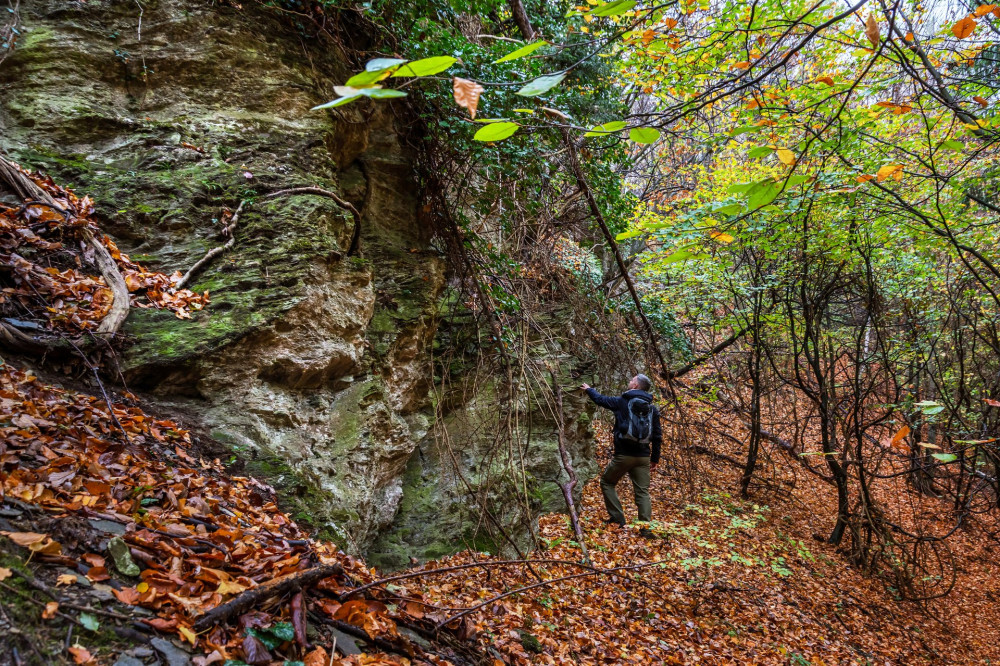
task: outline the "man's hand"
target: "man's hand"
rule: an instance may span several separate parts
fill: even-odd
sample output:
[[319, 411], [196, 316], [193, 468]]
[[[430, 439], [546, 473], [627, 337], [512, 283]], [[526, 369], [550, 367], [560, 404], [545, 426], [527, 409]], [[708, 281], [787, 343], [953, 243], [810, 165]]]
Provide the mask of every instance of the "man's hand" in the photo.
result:
[[583, 383], [582, 385], [581, 383], [580, 389], [585, 391], [591, 388], [587, 383]]

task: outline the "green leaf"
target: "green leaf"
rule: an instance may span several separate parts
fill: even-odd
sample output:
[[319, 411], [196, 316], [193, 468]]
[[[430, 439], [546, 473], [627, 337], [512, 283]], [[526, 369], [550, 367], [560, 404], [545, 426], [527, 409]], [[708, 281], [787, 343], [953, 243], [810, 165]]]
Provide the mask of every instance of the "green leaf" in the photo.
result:
[[753, 133], [761, 131], [763, 128], [763, 126], [747, 125], [749, 126], [742, 126], [732, 130], [731, 135], [736, 136], [749, 133]]
[[79, 621], [84, 627], [90, 631], [96, 631], [100, 628], [100, 623], [94, 615], [86, 612], [81, 612], [79, 616]]
[[345, 86], [357, 88], [362, 88], [378, 82], [390, 76], [391, 72], [389, 69], [371, 72], [367, 71], [361, 72], [351, 77], [345, 82]]
[[629, 239], [640, 235], [644, 232], [640, 229], [634, 229], [624, 232], [620, 233], [616, 235], [616, 241], [619, 241]]
[[690, 250], [679, 250], [674, 252], [662, 260], [662, 263], [667, 264], [675, 263], [695, 259], [704, 259], [709, 258], [709, 255], [701, 253], [697, 253]]
[[516, 94], [528, 97], [533, 97], [542, 95], [561, 83], [568, 73], [563, 73], [559, 74], [547, 75], [538, 77], [524, 85]]
[[724, 215], [732, 215], [740, 213], [743, 209], [743, 205], [738, 203], [737, 203], [724, 206], [714, 211], [716, 213]]
[[392, 67], [403, 64], [408, 61], [404, 59], [388, 58], [378, 58], [370, 60], [366, 63], [365, 70], [368, 72], [380, 72]]
[[637, 4], [636, 0], [615, 0], [600, 5], [590, 12], [592, 15], [600, 17], [608, 17], [620, 15], [632, 9]]
[[748, 157], [754, 159], [764, 157], [772, 153], [775, 149], [764, 146], [759, 146], [752, 149], [748, 151]]
[[961, 151], [965, 148], [965, 144], [960, 141], [952, 139], [944, 141], [940, 144], [942, 147], [956, 152]]
[[625, 121], [611, 121], [598, 126], [594, 127], [583, 135], [586, 137], [599, 136], [604, 136], [624, 129], [625, 125]]
[[410, 62], [402, 66], [390, 75], [393, 77], [402, 77], [406, 76], [419, 77], [434, 75], [446, 70], [458, 61], [456, 58], [449, 56], [436, 56]]
[[280, 645], [282, 641], [273, 636], [267, 631], [254, 628], [246, 628], [246, 634], [257, 638], [270, 650], [275, 648]]
[[342, 106], [361, 97], [368, 97], [374, 99], [386, 99], [404, 97], [408, 94], [400, 90], [381, 88], [355, 88], [347, 86], [341, 87], [337, 86], [334, 90], [343, 95], [340, 98], [319, 106], [313, 107], [312, 110], [317, 110]]
[[786, 179], [785, 184], [786, 188], [795, 186], [801, 184], [810, 180], [810, 176], [803, 174], [793, 174]]
[[492, 62], [494, 64], [517, 59], [528, 55], [532, 53], [548, 43], [546, 40], [539, 40], [518, 49]]
[[950, 453], [934, 453], [930, 455], [937, 460], [943, 463], [948, 463], [957, 460], [957, 455]]
[[748, 208], [751, 212], [771, 203], [778, 195], [778, 188], [771, 184], [763, 186], [758, 189], [751, 194], [748, 201]]
[[519, 128], [518, 124], [511, 122], [497, 122], [486, 125], [476, 132], [473, 138], [474, 140], [486, 142], [499, 141], [507, 138], [514, 134]]
[[731, 194], [741, 194], [746, 193], [756, 185], [753, 183], [739, 183], [730, 185], [727, 191]]
[[295, 636], [293, 625], [287, 622], [280, 622], [267, 629], [267, 631], [277, 638], [286, 642], [294, 640]]
[[654, 128], [634, 128], [630, 130], [629, 137], [631, 141], [642, 144], [651, 144], [658, 140], [661, 135], [660, 131]]

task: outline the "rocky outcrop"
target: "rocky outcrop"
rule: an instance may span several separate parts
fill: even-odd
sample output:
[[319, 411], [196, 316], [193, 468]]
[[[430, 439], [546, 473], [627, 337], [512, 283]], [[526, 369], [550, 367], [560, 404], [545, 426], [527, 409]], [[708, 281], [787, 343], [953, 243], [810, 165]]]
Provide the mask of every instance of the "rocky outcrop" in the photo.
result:
[[[448, 279], [448, 263], [432, 244], [433, 223], [419, 216], [419, 195], [402, 107], [364, 102], [331, 112], [312, 112], [348, 74], [347, 57], [315, 29], [248, 2], [242, 7], [174, 0], [154, 2], [30, 0], [21, 4], [22, 39], [0, 68], [0, 147], [26, 166], [46, 171], [94, 198], [105, 229], [132, 258], [166, 272], [187, 269], [219, 240], [221, 211], [245, 202], [233, 247], [188, 286], [211, 294], [211, 305], [188, 322], [156, 309], [133, 309], [125, 328], [131, 342], [118, 361], [124, 382], [200, 425], [233, 451], [233, 461], [272, 481], [299, 518], [358, 553], [376, 544], [385, 564], [400, 564], [405, 556], [431, 557], [475, 541], [477, 512], [450, 476], [451, 463], [433, 447], [443, 433], [471, 442], [461, 431], [491, 407], [483, 393], [445, 413], [431, 405], [432, 360], [440, 297]], [[551, 427], [533, 405], [514, 406], [541, 424], [524, 446], [532, 481], [515, 494], [538, 496], [506, 509], [505, 524], [524, 524], [524, 511], [559, 508], [551, 499], [558, 467]], [[346, 256], [354, 222], [332, 199], [305, 193], [264, 199], [265, 193], [312, 184], [337, 192], [363, 211], [361, 255]], [[491, 455], [486, 445], [474, 444], [459, 458], [465, 477], [475, 485], [480, 463]], [[588, 437], [582, 421], [572, 433], [574, 450], [585, 457]]]

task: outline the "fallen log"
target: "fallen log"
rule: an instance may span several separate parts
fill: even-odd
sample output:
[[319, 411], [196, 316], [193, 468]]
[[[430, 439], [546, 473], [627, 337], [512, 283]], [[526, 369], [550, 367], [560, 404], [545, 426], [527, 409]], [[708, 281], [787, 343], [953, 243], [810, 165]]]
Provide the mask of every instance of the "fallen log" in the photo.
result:
[[334, 564], [316, 567], [275, 579], [252, 589], [243, 592], [229, 601], [219, 605], [200, 616], [193, 625], [196, 631], [202, 631], [214, 625], [225, 621], [236, 615], [240, 615], [270, 598], [282, 595], [290, 591], [304, 588], [326, 578], [343, 575], [344, 571], [341, 565]]

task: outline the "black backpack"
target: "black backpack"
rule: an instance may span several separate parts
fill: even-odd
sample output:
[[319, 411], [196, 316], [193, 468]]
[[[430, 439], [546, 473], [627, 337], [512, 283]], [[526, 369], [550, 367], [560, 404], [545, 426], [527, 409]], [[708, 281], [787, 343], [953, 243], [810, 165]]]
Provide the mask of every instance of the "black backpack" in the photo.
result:
[[627, 407], [628, 421], [624, 425], [623, 438], [643, 444], [649, 444], [651, 440], [652, 430], [653, 407], [651, 403], [643, 398], [636, 397], [629, 400]]

